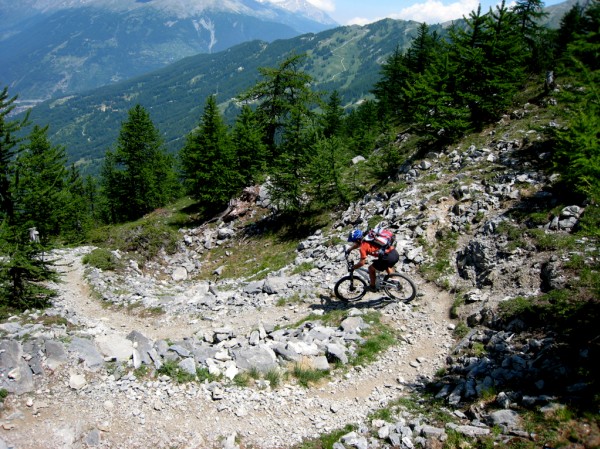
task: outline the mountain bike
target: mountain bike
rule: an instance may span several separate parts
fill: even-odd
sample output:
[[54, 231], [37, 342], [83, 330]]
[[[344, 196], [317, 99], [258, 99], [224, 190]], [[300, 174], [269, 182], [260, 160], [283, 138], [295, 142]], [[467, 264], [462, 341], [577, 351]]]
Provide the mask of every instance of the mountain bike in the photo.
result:
[[[344, 253], [349, 274], [339, 279], [334, 287], [335, 296], [339, 299], [346, 302], [358, 301], [367, 293], [369, 284], [370, 283], [368, 269], [364, 267], [354, 270], [354, 262]], [[407, 303], [411, 301], [416, 297], [417, 291], [415, 284], [408, 276], [395, 272], [390, 274], [377, 273], [376, 284], [379, 290], [383, 290], [389, 298], [395, 300]]]

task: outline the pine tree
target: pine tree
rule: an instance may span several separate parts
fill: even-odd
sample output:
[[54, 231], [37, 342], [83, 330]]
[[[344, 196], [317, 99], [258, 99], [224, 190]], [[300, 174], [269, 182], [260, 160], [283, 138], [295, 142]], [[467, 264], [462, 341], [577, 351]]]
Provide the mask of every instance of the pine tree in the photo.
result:
[[228, 130], [218, 109], [215, 96], [209, 96], [206, 101], [199, 127], [188, 135], [186, 143], [180, 153], [184, 180], [187, 192], [206, 206], [214, 206], [219, 207], [226, 204], [242, 185], [242, 179], [236, 161], [235, 149], [228, 134]]
[[519, 29], [523, 45], [528, 49], [526, 62], [530, 70], [536, 73], [543, 69], [547, 69], [548, 61], [551, 57], [550, 33], [548, 33], [546, 28], [540, 25], [541, 19], [548, 15], [543, 9], [544, 5], [543, 0], [517, 0], [512, 8], [512, 12], [516, 17], [516, 24]]
[[559, 98], [562, 103], [569, 104], [569, 120], [565, 127], [553, 129], [555, 144], [553, 159], [555, 166], [568, 186], [588, 196], [596, 207], [600, 202], [600, 109], [600, 49], [600, 4], [597, 2], [586, 10], [581, 22], [580, 32], [574, 35], [574, 39], [567, 47], [562, 59], [563, 63], [561, 70], [569, 79], [570, 86], [561, 91]]
[[265, 141], [270, 153], [271, 160], [275, 160], [281, 153], [284, 135], [290, 136], [290, 132], [286, 132], [286, 126], [293, 122], [291, 114], [309, 115], [312, 106], [318, 103], [320, 97], [310, 89], [311, 76], [299, 68], [307, 55], [292, 55], [288, 57], [276, 68], [259, 68], [262, 79], [239, 97], [239, 101], [250, 102], [258, 102], [256, 112], [265, 130]]
[[397, 46], [393, 53], [382, 66], [380, 73], [380, 79], [375, 84], [372, 92], [378, 100], [379, 112], [380, 117], [393, 117], [400, 119], [404, 115], [402, 111], [405, 103], [404, 89], [413, 78], [414, 75], [408, 67], [406, 59]]
[[334, 136], [333, 137], [325, 138], [319, 140], [313, 145], [306, 171], [307, 178], [309, 181], [308, 194], [313, 202], [318, 206], [328, 206], [344, 204], [349, 200], [349, 188], [346, 184], [342, 175], [343, 168], [347, 166], [350, 158], [348, 151], [342, 139], [338, 137]]
[[430, 142], [449, 143], [461, 136], [472, 128], [470, 117], [470, 112], [467, 106], [456, 98], [456, 85], [458, 81], [454, 75], [455, 71], [453, 64], [449, 62], [449, 54], [445, 52], [440, 54], [434, 63], [422, 74], [417, 75], [412, 84], [404, 90], [410, 106], [409, 112], [412, 118], [412, 125], [414, 130]]
[[9, 99], [8, 88], [5, 87], [0, 94], [0, 218], [8, 220], [10, 222], [13, 218], [14, 210], [11, 189], [11, 181], [13, 165], [12, 162], [15, 156], [17, 146], [20, 140], [15, 135], [27, 125], [27, 116], [21, 121], [8, 121], [7, 119], [14, 110], [16, 105], [17, 95]]
[[322, 116], [322, 132], [324, 137], [329, 138], [340, 135], [342, 131], [344, 117], [344, 110], [341, 104], [341, 98], [338, 91], [334, 90], [330, 95], [327, 103], [324, 108], [324, 112]]
[[62, 213], [66, 205], [63, 193], [66, 174], [66, 156], [64, 148], [52, 145], [47, 136], [48, 126], [44, 127], [35, 125], [26, 140], [21, 146], [15, 165], [14, 179], [12, 180], [14, 200], [19, 206], [18, 212], [15, 216], [17, 223], [24, 228], [36, 227], [42, 243], [47, 243], [50, 239], [59, 235], [61, 230]]
[[263, 141], [264, 135], [264, 131], [256, 115], [249, 106], [244, 105], [236, 120], [232, 133], [232, 140], [237, 158], [236, 165], [238, 168], [242, 184], [247, 186], [261, 181], [266, 171], [267, 147]]
[[404, 56], [398, 47], [383, 65], [381, 71], [381, 78], [375, 85], [373, 92], [377, 98], [380, 109], [380, 117], [384, 119], [387, 115], [397, 122], [409, 124], [412, 120], [410, 97], [406, 96], [406, 91], [411, 87], [415, 79], [426, 71], [435, 60], [436, 54], [442, 50], [441, 44], [437, 33], [431, 33], [427, 24], [423, 23], [419, 28], [418, 33]]
[[497, 119], [510, 103], [524, 79], [522, 67], [525, 49], [518, 35], [518, 29], [515, 24], [515, 15], [510, 12], [503, 2], [495, 10], [485, 15], [481, 15], [481, 6], [467, 18], [465, 29], [455, 27], [450, 31], [451, 40], [449, 48], [450, 66], [454, 80], [454, 86], [449, 90], [454, 98], [453, 104], [466, 106], [470, 112], [470, 119], [475, 129], [479, 129], [485, 124]]
[[308, 183], [303, 174], [308, 160], [308, 152], [316, 134], [314, 107], [320, 103], [320, 95], [310, 89], [311, 76], [301, 70], [300, 66], [306, 55], [291, 55], [276, 68], [263, 68], [259, 69], [263, 79], [241, 96], [242, 101], [258, 101], [256, 112], [266, 132], [266, 143], [268, 147], [270, 160], [269, 174], [270, 178], [269, 189], [273, 203], [286, 212], [296, 212], [305, 205], [305, 190]]
[[439, 37], [437, 32], [431, 32], [429, 27], [426, 23], [422, 23], [419, 28], [417, 36], [415, 37], [406, 53], [405, 63], [410, 72], [414, 74], [422, 74], [430, 65], [433, 62], [435, 54], [441, 47]]
[[110, 213], [110, 221], [124, 221], [137, 219], [156, 208], [163, 206], [177, 194], [173, 191], [175, 175], [172, 158], [166, 154], [162, 140], [148, 113], [142, 106], [138, 104], [128, 112], [128, 120], [122, 124], [115, 152], [108, 151], [102, 172], [102, 182], [103, 194]]
[[71, 165], [66, 177], [63, 190], [64, 204], [62, 212], [60, 215], [61, 231], [61, 235], [68, 243], [78, 243], [84, 240], [87, 232], [93, 225], [93, 207], [91, 201], [95, 200], [89, 198], [85, 183], [79, 171], [75, 165]]
[[359, 105], [359, 107], [350, 111], [345, 118], [343, 124], [343, 134], [346, 138], [346, 143], [351, 155], [355, 156], [357, 155], [368, 156], [374, 148], [375, 143], [380, 130], [380, 120], [378, 116], [378, 107], [375, 101], [367, 100]]
[[7, 117], [14, 109], [17, 97], [8, 98], [8, 89], [4, 88], [0, 96], [0, 287], [0, 307], [23, 310], [29, 307], [44, 307], [55, 293], [40, 285], [40, 281], [56, 278], [56, 273], [52, 271], [44, 257], [44, 252], [50, 248], [42, 245], [33, 229], [27, 229], [28, 222], [23, 215], [26, 211], [23, 205], [19, 203], [14, 184], [17, 178], [16, 160], [17, 156], [17, 146], [22, 139], [18, 139], [14, 136], [27, 125], [27, 118], [21, 121], [8, 121]]

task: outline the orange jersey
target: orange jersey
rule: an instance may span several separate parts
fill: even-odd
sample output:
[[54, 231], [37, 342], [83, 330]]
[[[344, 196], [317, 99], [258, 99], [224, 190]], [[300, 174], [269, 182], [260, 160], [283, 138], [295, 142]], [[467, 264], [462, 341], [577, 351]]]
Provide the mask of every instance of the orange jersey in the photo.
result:
[[368, 241], [364, 240], [361, 243], [359, 248], [361, 261], [362, 259], [367, 259], [367, 256], [376, 256], [379, 254], [377, 254], [381, 247]]

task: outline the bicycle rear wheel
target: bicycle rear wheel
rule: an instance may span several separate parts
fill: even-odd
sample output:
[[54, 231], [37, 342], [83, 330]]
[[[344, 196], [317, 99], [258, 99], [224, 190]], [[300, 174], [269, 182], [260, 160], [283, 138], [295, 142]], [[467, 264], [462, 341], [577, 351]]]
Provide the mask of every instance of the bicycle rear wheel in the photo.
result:
[[384, 277], [382, 284], [383, 289], [390, 298], [408, 303], [416, 297], [417, 292], [416, 287], [413, 281], [405, 275], [398, 273], [392, 273]]
[[347, 275], [343, 277], [335, 284], [334, 289], [335, 296], [339, 299], [346, 302], [359, 300], [366, 294], [367, 288], [366, 282], [360, 277]]

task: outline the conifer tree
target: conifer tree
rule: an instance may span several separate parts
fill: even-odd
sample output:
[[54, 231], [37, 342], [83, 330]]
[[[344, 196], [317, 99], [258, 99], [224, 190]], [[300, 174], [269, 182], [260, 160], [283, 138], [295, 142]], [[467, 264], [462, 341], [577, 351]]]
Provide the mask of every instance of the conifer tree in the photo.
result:
[[176, 195], [175, 189], [175, 175], [172, 158], [166, 154], [162, 140], [148, 113], [139, 103], [128, 112], [128, 120], [122, 124], [115, 151], [107, 151], [102, 172], [102, 190], [109, 213], [110, 221], [124, 221], [137, 219], [158, 207], [163, 206]]
[[306, 176], [306, 169], [309, 159], [309, 148], [313, 136], [310, 121], [310, 117], [303, 108], [293, 108], [287, 117], [278, 156], [274, 159], [270, 174], [269, 192], [272, 202], [278, 206], [281, 211], [288, 213], [295, 213], [303, 209], [308, 203], [305, 195], [308, 184], [308, 180]]
[[498, 116], [511, 102], [515, 93], [524, 79], [522, 67], [525, 49], [518, 37], [514, 14], [510, 13], [503, 1], [495, 10], [485, 15], [481, 15], [481, 7], [470, 15], [465, 29], [455, 27], [450, 31], [451, 39], [449, 54], [455, 85], [452, 89], [455, 103], [469, 108], [471, 122], [477, 130], [484, 124], [496, 120]]
[[344, 117], [344, 110], [341, 104], [341, 98], [338, 91], [334, 90], [330, 95], [328, 101], [324, 107], [324, 112], [322, 116], [322, 132], [325, 138], [329, 138], [340, 135], [342, 131]]
[[455, 93], [458, 81], [455, 75], [454, 65], [450, 62], [449, 53], [445, 52], [438, 55], [436, 60], [424, 73], [417, 75], [411, 85], [405, 89], [405, 94], [410, 105], [408, 112], [411, 118], [413, 129], [419, 134], [431, 142], [450, 143], [472, 128], [470, 113], [468, 107], [457, 99]]
[[65, 180], [63, 193], [64, 199], [64, 204], [62, 212], [60, 215], [61, 231], [61, 235], [67, 242], [76, 243], [83, 241], [87, 232], [93, 226], [93, 205], [94, 197], [89, 197], [86, 184], [79, 171], [75, 165], [71, 165]]
[[417, 35], [404, 56], [398, 47], [382, 66], [380, 79], [375, 85], [373, 91], [380, 107], [380, 117], [390, 116], [394, 121], [406, 123], [412, 121], [410, 98], [406, 94], [406, 90], [411, 87], [415, 79], [426, 71], [435, 60], [436, 54], [442, 50], [437, 32], [431, 33], [428, 25], [424, 23], [419, 27]]
[[293, 54], [288, 57], [276, 68], [259, 68], [262, 79], [238, 98], [242, 101], [258, 102], [256, 112], [265, 130], [265, 141], [273, 161], [281, 154], [284, 134], [289, 137], [291, 133], [285, 128], [294, 121], [290, 115], [294, 114], [298, 117], [309, 115], [311, 107], [318, 102], [318, 95], [310, 89], [311, 76], [305, 72], [301, 70], [301, 65], [307, 56]]
[[343, 168], [347, 166], [350, 158], [348, 151], [342, 139], [336, 136], [320, 139], [314, 144], [310, 156], [306, 172], [309, 185], [307, 192], [313, 202], [318, 206], [328, 206], [344, 204], [349, 200], [349, 189], [342, 176]]
[[411, 43], [411, 45], [406, 53], [405, 59], [407, 68], [414, 74], [419, 74], [424, 72], [429, 66], [434, 59], [435, 54], [440, 48], [440, 41], [437, 32], [431, 32], [429, 27], [426, 23], [422, 23], [419, 27], [417, 35]]
[[375, 102], [371, 100], [367, 100], [359, 105], [359, 107], [350, 111], [344, 119], [343, 128], [343, 134], [346, 138], [346, 143], [351, 155], [355, 156], [357, 155], [368, 156], [374, 147], [378, 133], [379, 135], [381, 121], [378, 116], [378, 107]]
[[17, 146], [22, 139], [18, 139], [14, 136], [27, 125], [27, 118], [21, 121], [9, 121], [8, 116], [14, 109], [17, 97], [8, 98], [8, 89], [4, 88], [0, 96], [0, 306], [23, 310], [29, 307], [44, 307], [55, 293], [40, 285], [40, 281], [55, 278], [56, 274], [50, 268], [44, 257], [44, 251], [50, 248], [42, 245], [33, 229], [26, 229], [29, 223], [22, 214], [26, 211], [23, 205], [18, 202], [15, 186], [18, 171], [16, 168]]
[[266, 171], [267, 148], [263, 140], [264, 136], [264, 131], [261, 124], [256, 115], [248, 105], [243, 105], [242, 109], [236, 120], [232, 133], [232, 140], [237, 158], [236, 165], [240, 175], [242, 184], [248, 186], [260, 181], [263, 177]]
[[276, 68], [259, 68], [262, 79], [239, 98], [244, 101], [255, 101], [259, 102], [256, 112], [266, 132], [265, 140], [269, 151], [270, 163], [269, 171], [270, 179], [269, 188], [272, 201], [286, 212], [297, 212], [305, 203], [303, 198], [307, 184], [304, 174], [308, 160], [308, 151], [315, 137], [314, 107], [320, 103], [320, 95], [310, 89], [311, 76], [300, 69], [305, 56], [292, 54]]
[[11, 189], [11, 183], [12, 171], [14, 167], [12, 163], [16, 153], [16, 149], [20, 140], [15, 135], [27, 125], [27, 121], [28, 115], [21, 121], [8, 120], [9, 115], [13, 112], [16, 106], [15, 103], [17, 96], [9, 98], [7, 86], [0, 92], [0, 213], [0, 217], [10, 222], [13, 218], [13, 214], [14, 210]]
[[44, 127], [35, 125], [26, 140], [21, 146], [15, 165], [14, 179], [12, 180], [14, 200], [19, 206], [19, 210], [15, 217], [18, 223], [24, 228], [35, 227], [39, 233], [40, 240], [44, 243], [60, 234], [62, 213], [66, 204], [63, 192], [66, 173], [66, 156], [64, 148], [52, 145], [49, 141], [47, 136], [48, 126]]
[[569, 121], [562, 127], [553, 129], [555, 144], [553, 159], [555, 166], [568, 186], [588, 196], [596, 208], [600, 202], [600, 109], [600, 32], [600, 4], [597, 2], [586, 10], [580, 24], [580, 32], [574, 35], [575, 39], [568, 45], [563, 56], [561, 70], [568, 77], [570, 86], [566, 86], [561, 92], [559, 98], [562, 103], [569, 104]]
[[180, 153], [184, 180], [187, 192], [206, 206], [222, 206], [226, 204], [242, 185], [242, 178], [238, 170], [235, 151], [226, 127], [217, 105], [215, 96], [211, 95], [207, 98], [199, 126], [197, 129], [188, 134], [186, 143]]
[[393, 53], [384, 63], [380, 71], [380, 79], [374, 84], [373, 93], [378, 101], [380, 117], [385, 116], [393, 117], [399, 119], [403, 116], [402, 110], [405, 103], [404, 89], [409, 84], [409, 80], [412, 80], [414, 75], [407, 66], [405, 57], [401, 52], [398, 46]]
[[544, 5], [543, 0], [517, 0], [512, 8], [512, 12], [516, 17], [516, 25], [519, 30], [523, 45], [528, 49], [526, 62], [530, 70], [534, 72], [538, 72], [548, 66], [548, 59], [551, 59], [551, 40], [550, 35], [545, 28], [540, 25], [541, 19], [548, 15], [543, 9]]

